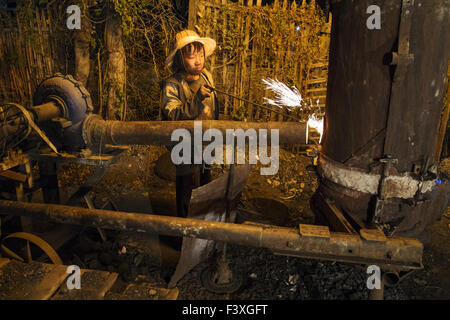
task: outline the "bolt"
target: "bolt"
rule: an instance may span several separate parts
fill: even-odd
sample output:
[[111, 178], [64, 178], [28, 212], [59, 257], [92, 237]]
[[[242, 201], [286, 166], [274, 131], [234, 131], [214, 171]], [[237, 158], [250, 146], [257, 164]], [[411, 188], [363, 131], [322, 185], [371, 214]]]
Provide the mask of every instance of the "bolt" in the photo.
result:
[[294, 248], [294, 243], [292, 241], [288, 241], [286, 244], [287, 247], [290, 248]]

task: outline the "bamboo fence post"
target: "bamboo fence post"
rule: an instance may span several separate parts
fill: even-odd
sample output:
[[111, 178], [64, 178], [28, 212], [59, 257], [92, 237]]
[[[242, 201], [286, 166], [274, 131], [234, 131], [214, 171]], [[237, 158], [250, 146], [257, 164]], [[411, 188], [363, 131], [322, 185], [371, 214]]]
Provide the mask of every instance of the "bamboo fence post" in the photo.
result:
[[[234, 65], [234, 86], [233, 91], [234, 95], [239, 96], [240, 96], [239, 88], [240, 88], [239, 84], [240, 78], [240, 72], [241, 68], [240, 64], [242, 60], [241, 59], [237, 59], [236, 63]], [[238, 20], [237, 27], [239, 31], [239, 34], [242, 35], [243, 27], [242, 19], [241, 15], [239, 15]], [[233, 104], [233, 113], [235, 116], [236, 112], [236, 109], [240, 107], [241, 102], [236, 99], [234, 99]], [[238, 46], [240, 49], [242, 40], [240, 36], [238, 42]], [[243, 5], [243, 0], [239, 0], [237, 5]], [[242, 52], [237, 52], [240, 53]]]
[[436, 159], [439, 163], [440, 157], [442, 152], [443, 144], [445, 137], [450, 111], [450, 81], [448, 81], [450, 73], [450, 63], [448, 67], [447, 80], [447, 91], [446, 95], [447, 99], [445, 107], [441, 117], [440, 129], [439, 130], [436, 155]]
[[99, 105], [98, 115], [102, 116], [103, 108], [103, 103], [102, 98], [103, 100], [102, 94], [103, 96], [102, 85], [102, 78], [101, 63], [100, 50], [98, 50], [97, 54], [98, 72], [98, 87]]
[[[221, 0], [213, 0], [214, 2], [214, 7], [211, 9], [214, 10], [213, 15], [213, 32], [210, 32], [210, 37], [217, 41], [218, 41], [217, 36], [216, 28], [218, 16], [218, 10], [219, 1]], [[211, 58], [210, 69], [212, 70], [210, 70], [213, 75], [214, 79], [216, 79], [217, 72], [214, 71], [215, 67], [216, 59], [216, 54], [218, 53], [214, 53]]]
[[195, 26], [197, 21], [198, 1], [199, 0], [189, 0], [188, 15], [188, 29], [193, 30], [195, 30]]
[[[223, 66], [222, 75], [223, 88], [227, 90], [228, 91], [227, 85], [228, 83], [228, 73], [227, 75], [228, 67], [228, 59], [227, 54], [225, 50], [223, 50], [222, 57], [222, 62]], [[222, 30], [223, 43], [226, 43], [227, 35], [228, 16], [226, 10], [222, 10], [221, 17], [222, 15], [223, 23], [223, 32]], [[229, 113], [228, 107], [229, 103], [229, 99], [227, 96], [223, 98], [224, 104], [224, 114], [226, 117]], [[222, 6], [222, 7], [227, 6], [227, 0], [221, 0]]]
[[[249, 36], [250, 28], [250, 24], [251, 22], [250, 17], [250, 13], [251, 12], [247, 11], [247, 15], [245, 20], [244, 35], [243, 51], [241, 55], [241, 70], [240, 93], [241, 97], [247, 96], [245, 92], [246, 86], [243, 85], [247, 82], [247, 78], [250, 78], [247, 73], [247, 60], [249, 48], [249, 44], [250, 34]], [[253, 0], [247, 0], [247, 7], [251, 7]], [[249, 112], [249, 104], [247, 104], [247, 115]], [[241, 101], [241, 105], [245, 106], [245, 104]], [[248, 97], [248, 91], [247, 94]]]
[[[252, 34], [252, 46], [250, 67], [248, 81], [248, 99], [251, 100], [253, 99], [253, 94], [252, 85], [254, 73], [256, 66], [256, 46], [257, 42], [256, 38], [257, 36], [256, 34]], [[253, 105], [249, 103], [248, 108], [248, 115], [249, 121], [253, 121]], [[249, 21], [248, 23], [250, 28], [250, 24], [252, 24], [252, 16], [250, 13], [248, 17]], [[253, 1], [249, 1], [247, 6], [251, 7], [253, 5]]]
[[[282, 36], [280, 32], [277, 32], [277, 36], [274, 38], [276, 39], [275, 44], [275, 63], [274, 74], [276, 78], [279, 78], [280, 74], [280, 62], [282, 55], [281, 51], [282, 45]], [[271, 121], [275, 121], [278, 118], [279, 121], [279, 114], [275, 113], [276, 112], [271, 112], [270, 117]], [[279, 0], [275, 0], [273, 10], [274, 8], [274, 13], [279, 10], [280, 10], [279, 5]], [[272, 106], [272, 109], [275, 110], [276, 106]], [[281, 77], [281, 81], [284, 81], [283, 77]], [[284, 8], [281, 9], [284, 10]]]
[[[252, 64], [254, 63], [252, 70], [252, 72], [255, 72], [259, 81], [260, 74], [258, 70], [262, 63], [261, 55], [260, 54], [262, 50], [263, 47], [262, 42], [263, 44], [261, 37], [263, 36], [260, 34], [255, 34], [254, 37], [253, 41], [254, 47], [254, 52], [252, 49]], [[255, 114], [254, 119], [260, 119], [260, 116], [261, 112], [260, 108], [257, 108]], [[262, 1], [263, 0], [257, 0], [256, 3], [256, 7], [258, 7], [258, 11], [261, 11]], [[261, 101], [261, 104], [263, 104], [263, 101]], [[259, 62], [259, 66], [258, 68], [258, 61]], [[255, 92], [252, 89], [253, 93]]]

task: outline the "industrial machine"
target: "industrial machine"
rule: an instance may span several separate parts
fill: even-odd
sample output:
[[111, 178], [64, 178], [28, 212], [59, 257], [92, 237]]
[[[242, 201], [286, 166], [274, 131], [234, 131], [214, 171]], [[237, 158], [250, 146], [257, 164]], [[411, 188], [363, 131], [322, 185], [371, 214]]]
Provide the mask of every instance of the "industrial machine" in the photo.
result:
[[[310, 155], [318, 159], [319, 188], [310, 203], [318, 219], [316, 225], [301, 224], [295, 228], [181, 218], [98, 209], [94, 208], [86, 195], [116, 159], [126, 145], [172, 145], [171, 134], [175, 128], [185, 128], [193, 133], [193, 123], [189, 121], [159, 122], [131, 122], [107, 121], [94, 114], [89, 94], [72, 76], [55, 75], [43, 80], [36, 90], [31, 109], [12, 103], [0, 106], [0, 170], [2, 195], [16, 194], [0, 201], [0, 214], [11, 217], [16, 216], [98, 228], [147, 232], [189, 238], [205, 239], [270, 249], [273, 253], [303, 258], [322, 259], [364, 265], [378, 265], [382, 270], [385, 284], [395, 284], [412, 271], [422, 268], [423, 245], [417, 239], [429, 225], [438, 219], [447, 207], [450, 193], [448, 186], [439, 179], [434, 138], [437, 131], [446, 77], [436, 77], [446, 72], [450, 48], [448, 34], [449, 1], [435, 0], [423, 2], [386, 0], [383, 10], [383, 31], [366, 29], [367, 9], [373, 1], [326, 0], [333, 14], [332, 35], [323, 145]], [[65, 205], [59, 204], [55, 166], [56, 161], [70, 161], [97, 166], [95, 172]], [[279, 143], [295, 144], [305, 140], [306, 124], [299, 122], [278, 122], [259, 123], [224, 121], [204, 121], [205, 127], [218, 129], [223, 132], [227, 129], [279, 129]], [[227, 188], [222, 188], [218, 199], [235, 200], [245, 181], [229, 178]], [[45, 204], [28, 202], [30, 193], [37, 187], [43, 188]], [[32, 162], [38, 162], [41, 178], [35, 182], [32, 177]], [[73, 206], [77, 199], [84, 199], [89, 208]], [[372, 298], [381, 298], [381, 289], [372, 291]], [[55, 252], [49, 249], [46, 253], [57, 263]], [[229, 279], [223, 278], [223, 287], [227, 287]], [[207, 208], [213, 208], [217, 201], [211, 201]], [[33, 242], [37, 239], [27, 236], [25, 240]]]
[[[349, 233], [331, 232], [328, 226], [301, 225], [296, 229], [265, 225], [227, 223], [222, 220], [212, 221], [95, 209], [87, 195], [123, 150], [121, 145], [142, 144], [171, 144], [170, 135], [173, 128], [182, 127], [193, 130], [192, 122], [132, 122], [106, 121], [93, 113], [89, 93], [73, 77], [57, 74], [42, 81], [36, 90], [34, 97], [35, 106], [27, 109], [17, 104], [7, 104], [1, 107], [2, 157], [1, 163], [2, 195], [9, 194], [9, 200], [0, 200], [0, 213], [11, 217], [16, 215], [31, 218], [31, 225], [38, 228], [43, 221], [47, 221], [109, 229], [139, 231], [220, 241], [244, 245], [269, 248], [276, 254], [341, 261], [360, 264], [375, 263], [386, 270], [391, 275], [421, 268], [422, 244], [415, 239], [399, 238], [388, 238], [379, 229], [353, 229], [334, 205], [328, 201], [323, 203], [349, 228]], [[82, 163], [97, 166], [96, 170], [74, 194], [64, 206], [59, 203], [57, 178], [55, 165], [58, 161]], [[280, 143], [290, 143], [305, 140], [305, 124], [297, 122], [248, 123], [228, 121], [213, 121], [207, 126], [221, 129], [232, 128], [279, 128]], [[28, 234], [19, 233], [10, 235], [38, 245], [54, 263], [60, 263], [56, 250], [41, 239]], [[245, 183], [245, 174], [238, 173], [231, 188], [224, 188], [222, 192], [232, 200], [237, 198]], [[42, 187], [45, 203], [29, 203], [31, 192]], [[31, 167], [37, 162], [40, 170], [40, 179], [34, 182]], [[19, 255], [4, 246], [3, 249], [13, 257], [20, 259]], [[87, 203], [88, 208], [75, 206], [80, 199]], [[217, 208], [219, 202], [211, 201], [210, 206]]]

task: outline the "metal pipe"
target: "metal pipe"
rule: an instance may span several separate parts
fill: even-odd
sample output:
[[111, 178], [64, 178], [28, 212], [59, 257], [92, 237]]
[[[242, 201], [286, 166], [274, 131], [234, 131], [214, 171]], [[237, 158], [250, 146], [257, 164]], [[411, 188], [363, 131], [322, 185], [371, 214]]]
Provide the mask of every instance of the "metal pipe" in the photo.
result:
[[[171, 136], [174, 130], [183, 128], [188, 130], [193, 135], [195, 121], [139, 121], [133, 122], [111, 121], [106, 121], [95, 115], [91, 115], [86, 119], [83, 131], [85, 142], [89, 145], [93, 146], [101, 144], [122, 145], [175, 145], [179, 141], [171, 141]], [[297, 144], [304, 143], [306, 136], [306, 122], [249, 122], [233, 121], [211, 120], [201, 120], [203, 131], [212, 128], [220, 130], [225, 137], [226, 130], [233, 129], [231, 130], [241, 129], [245, 130], [252, 129], [258, 130], [263, 129], [267, 129], [267, 142], [269, 146], [271, 142], [271, 130], [275, 129], [279, 130], [279, 143], [292, 144]]]
[[36, 106], [33, 106], [31, 109], [32, 112], [34, 117], [34, 121], [37, 123], [47, 121], [61, 116], [61, 110], [57, 103], [53, 101], [51, 101], [44, 104]]
[[384, 300], [384, 296], [385, 278], [383, 275], [380, 280], [380, 288], [378, 289], [374, 288], [369, 291], [369, 300]]
[[393, 286], [397, 285], [400, 281], [400, 276], [398, 272], [384, 272], [382, 277], [383, 279], [384, 284], [387, 286]]
[[374, 263], [385, 269], [420, 269], [423, 250], [422, 244], [415, 239], [399, 238], [389, 238], [384, 241], [369, 240], [356, 235], [329, 232], [328, 227], [303, 225], [298, 228], [291, 228], [261, 225], [238, 224], [208, 221], [185, 218], [104, 210], [49, 204], [34, 203], [0, 200], [0, 214], [27, 216], [38, 218], [46, 218], [59, 223], [98, 227], [106, 229], [140, 232], [223, 241], [240, 245], [267, 248], [278, 254], [352, 263]]

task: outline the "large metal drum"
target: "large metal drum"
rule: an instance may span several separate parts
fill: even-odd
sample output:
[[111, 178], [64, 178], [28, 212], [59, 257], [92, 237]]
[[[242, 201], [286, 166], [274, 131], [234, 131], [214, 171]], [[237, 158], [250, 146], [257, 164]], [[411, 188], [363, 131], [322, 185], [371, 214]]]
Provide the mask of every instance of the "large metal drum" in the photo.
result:
[[[321, 216], [314, 201], [321, 201], [320, 197], [329, 198], [351, 218], [359, 224], [376, 225], [389, 235], [404, 236], [421, 236], [425, 227], [440, 217], [448, 203], [449, 188], [438, 179], [436, 154], [438, 129], [446, 86], [446, 75], [450, 52], [450, 2], [446, 0], [388, 0], [384, 1], [362, 0], [334, 0], [330, 8], [333, 14], [326, 113], [324, 136], [319, 163], [319, 171], [322, 178], [318, 190], [311, 203], [313, 210]], [[367, 9], [374, 4], [380, 9], [381, 29], [369, 29], [366, 22], [375, 12]]]

